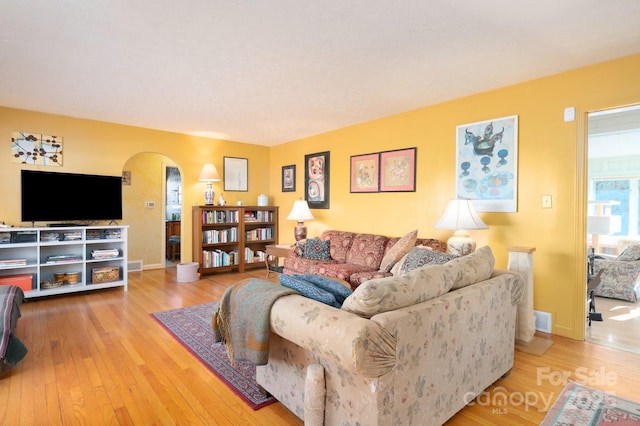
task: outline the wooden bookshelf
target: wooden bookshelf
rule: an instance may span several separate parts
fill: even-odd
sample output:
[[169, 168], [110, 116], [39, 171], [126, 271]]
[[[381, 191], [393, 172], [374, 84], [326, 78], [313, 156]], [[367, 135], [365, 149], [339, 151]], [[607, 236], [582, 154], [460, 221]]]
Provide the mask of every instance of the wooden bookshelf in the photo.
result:
[[235, 270], [243, 272], [248, 268], [264, 266], [266, 257], [266, 245], [277, 244], [278, 228], [278, 207], [270, 206], [194, 206], [192, 210], [193, 218], [193, 252], [194, 262], [198, 262], [201, 275]]

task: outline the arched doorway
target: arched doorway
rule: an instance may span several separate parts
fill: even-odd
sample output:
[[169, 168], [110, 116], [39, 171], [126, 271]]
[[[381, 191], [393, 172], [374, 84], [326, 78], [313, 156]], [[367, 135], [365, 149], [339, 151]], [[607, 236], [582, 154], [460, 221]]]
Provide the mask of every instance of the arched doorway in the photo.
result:
[[[129, 226], [129, 241], [128, 246], [130, 270], [151, 269], [163, 268], [167, 266], [166, 259], [167, 235], [167, 217], [171, 218], [174, 213], [173, 207], [168, 211], [167, 202], [176, 200], [167, 200], [167, 167], [175, 168], [180, 173], [179, 168], [175, 162], [164, 155], [155, 153], [138, 153], [126, 161], [122, 171], [130, 173], [130, 184], [123, 186], [123, 223]], [[180, 260], [179, 256], [169, 265], [174, 265]], [[181, 179], [179, 193], [183, 193]]]

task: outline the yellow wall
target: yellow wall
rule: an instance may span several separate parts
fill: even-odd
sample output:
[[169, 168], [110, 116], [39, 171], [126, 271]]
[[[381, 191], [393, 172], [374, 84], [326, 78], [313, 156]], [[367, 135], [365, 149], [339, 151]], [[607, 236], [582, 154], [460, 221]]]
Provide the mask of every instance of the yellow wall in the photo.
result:
[[[270, 203], [281, 206], [280, 242], [293, 241], [293, 224], [285, 219], [294, 200], [303, 195], [304, 154], [326, 151], [331, 152], [331, 209], [313, 210], [316, 220], [307, 223], [311, 237], [328, 228], [399, 235], [418, 227], [420, 237], [448, 238], [452, 232], [433, 228], [449, 198], [455, 197], [455, 129], [457, 125], [512, 115], [519, 115], [518, 213], [480, 213], [490, 229], [471, 232], [479, 245], [489, 244], [495, 253], [497, 267], [506, 268], [508, 246], [536, 246], [534, 257], [535, 309], [553, 313], [553, 333], [580, 339], [584, 338], [585, 282], [585, 224], [584, 169], [585, 157], [583, 136], [586, 112], [640, 102], [640, 54], [384, 118], [269, 148], [253, 145], [223, 141], [0, 107], [0, 133], [7, 142], [6, 155], [0, 157], [0, 191], [4, 200], [0, 207], [0, 220], [19, 225], [19, 170], [25, 166], [11, 163], [8, 148], [11, 132], [17, 130], [64, 136], [64, 172], [120, 174], [127, 160], [141, 152], [161, 154], [176, 162], [184, 179], [182, 261], [191, 261], [191, 205], [202, 203], [203, 184], [196, 181], [203, 162], [212, 162], [222, 171], [222, 156], [249, 158], [249, 193], [225, 193], [226, 202], [234, 205], [239, 198], [246, 204], [255, 203], [260, 193], [270, 194]], [[417, 191], [413, 193], [350, 194], [348, 185], [350, 155], [417, 146]], [[297, 193], [281, 193], [281, 166], [297, 165]], [[563, 109], [576, 106], [577, 120], [569, 123], [563, 122]], [[553, 196], [553, 209], [541, 209], [541, 195]], [[222, 191], [222, 184], [214, 184], [217, 195]]]
[[[534, 289], [535, 309], [553, 313], [553, 333], [579, 339], [584, 338], [585, 281], [584, 182], [584, 171], [579, 167], [584, 158], [583, 129], [588, 111], [640, 102], [640, 55], [629, 57], [400, 114], [280, 145], [271, 149], [271, 193], [276, 204], [281, 206], [280, 242], [293, 241], [293, 223], [284, 220], [295, 199], [304, 195], [304, 154], [330, 150], [331, 159], [330, 192], [331, 209], [312, 211], [317, 220], [307, 222], [309, 236], [314, 236], [328, 228], [400, 235], [418, 227], [420, 237], [433, 237], [446, 241], [452, 231], [432, 228], [450, 199], [455, 196], [455, 130], [457, 125], [513, 115], [519, 116], [518, 213], [480, 213], [490, 229], [470, 232], [480, 245], [489, 244], [495, 253], [497, 267], [506, 269], [509, 246], [534, 246]], [[417, 191], [413, 193], [383, 193], [353, 194], [349, 192], [350, 155], [417, 146]], [[296, 193], [281, 193], [281, 166], [296, 164]], [[566, 123], [563, 119], [564, 108], [576, 107], [577, 121]], [[541, 195], [552, 195], [553, 209], [541, 209]]]
[[[196, 181], [204, 162], [212, 162], [222, 174], [224, 156], [248, 158], [249, 180], [248, 192], [224, 192], [226, 200], [233, 204], [240, 198], [247, 204], [256, 204], [258, 195], [269, 191], [269, 181], [265, 178], [269, 159], [269, 148], [261, 146], [198, 137], [102, 122], [8, 108], [0, 107], [0, 139], [5, 141], [4, 155], [0, 155], [0, 192], [3, 200], [0, 204], [0, 220], [16, 226], [30, 226], [31, 223], [20, 223], [20, 170], [24, 168], [75, 173], [85, 173], [111, 175], [120, 175], [127, 161], [138, 153], [152, 153], [161, 154], [172, 160], [179, 169], [183, 179], [182, 242], [182, 261], [191, 261], [191, 205], [203, 204], [205, 183]], [[63, 167], [36, 166], [13, 163], [10, 154], [11, 134], [14, 130], [59, 136], [63, 137]], [[151, 259], [159, 259], [164, 242], [156, 236], [158, 244], [144, 249], [152, 251]], [[223, 191], [222, 182], [213, 184], [217, 195]], [[158, 233], [164, 225], [164, 218], [159, 217]], [[89, 193], [87, 200], [78, 202], [97, 202]], [[121, 224], [130, 225], [125, 220]], [[137, 179], [134, 173], [132, 180]]]

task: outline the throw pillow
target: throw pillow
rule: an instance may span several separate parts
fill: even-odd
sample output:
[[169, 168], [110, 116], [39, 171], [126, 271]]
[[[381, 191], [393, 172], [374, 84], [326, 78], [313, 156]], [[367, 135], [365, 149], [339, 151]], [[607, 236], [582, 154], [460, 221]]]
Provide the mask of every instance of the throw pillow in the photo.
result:
[[341, 306], [337, 302], [335, 296], [327, 291], [317, 287], [311, 283], [301, 279], [297, 276], [282, 274], [278, 278], [281, 284], [286, 287], [296, 290], [302, 295], [306, 297], [323, 303], [332, 306], [339, 308]]
[[415, 246], [418, 230], [415, 229], [402, 237], [399, 241], [395, 243], [382, 259], [380, 266], [379, 271], [384, 272], [389, 272], [396, 263]]
[[403, 261], [399, 269], [398, 274], [403, 275], [415, 269], [428, 265], [438, 264], [439, 265], [443, 264], [458, 257], [458, 256], [449, 254], [434, 250], [430, 248], [421, 246], [416, 246], [410, 250], [406, 257]]
[[307, 239], [304, 250], [304, 257], [309, 259], [318, 260], [330, 260], [330, 242], [321, 240], [318, 238], [314, 238], [312, 239]]
[[377, 314], [398, 309], [427, 301], [448, 292], [454, 281], [454, 275], [450, 266], [446, 265], [432, 265], [416, 269], [401, 277], [394, 276], [366, 281], [355, 289], [352, 295], [345, 300], [342, 309], [364, 317], [369, 318]]
[[341, 283], [333, 279], [318, 275], [308, 274], [300, 275], [299, 274], [299, 278], [304, 280], [313, 284], [317, 287], [321, 289], [329, 292], [334, 295], [337, 302], [341, 305], [347, 297], [351, 295], [353, 291]]
[[456, 268], [455, 282], [450, 289], [453, 290], [467, 286], [490, 278], [493, 273], [495, 261], [492, 251], [487, 245], [465, 256], [461, 256], [448, 262], [445, 264]]

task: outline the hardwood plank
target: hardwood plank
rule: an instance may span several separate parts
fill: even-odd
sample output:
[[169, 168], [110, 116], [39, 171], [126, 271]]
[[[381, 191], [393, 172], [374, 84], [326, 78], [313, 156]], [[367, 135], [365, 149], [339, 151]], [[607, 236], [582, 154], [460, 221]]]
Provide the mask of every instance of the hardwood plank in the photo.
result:
[[[125, 425], [144, 424], [301, 425], [302, 421], [278, 402], [254, 412], [224, 384], [155, 321], [150, 313], [219, 300], [227, 286], [247, 277], [264, 278], [264, 269], [257, 269], [242, 273], [212, 274], [192, 283], [177, 283], [176, 267], [166, 269], [129, 273], [129, 292], [119, 288], [28, 300], [23, 306], [17, 334], [30, 350], [27, 357], [16, 367], [6, 372], [0, 381], [0, 424], [26, 424], [43, 423], [67, 425], [82, 423]], [[554, 345], [542, 357], [516, 352], [515, 365], [509, 376], [498, 381], [481, 396], [450, 420], [448, 425], [538, 425], [569, 378], [599, 389], [614, 391], [619, 395], [632, 400], [638, 398], [635, 391], [640, 385], [640, 355], [583, 342], [553, 336], [539, 335], [553, 339]], [[277, 275], [271, 274], [270, 280], [277, 281]]]

